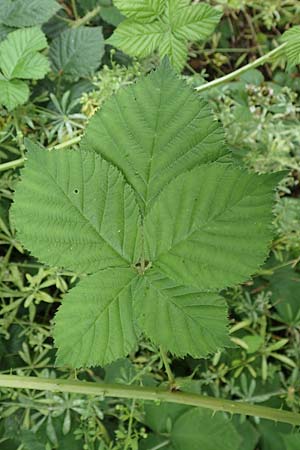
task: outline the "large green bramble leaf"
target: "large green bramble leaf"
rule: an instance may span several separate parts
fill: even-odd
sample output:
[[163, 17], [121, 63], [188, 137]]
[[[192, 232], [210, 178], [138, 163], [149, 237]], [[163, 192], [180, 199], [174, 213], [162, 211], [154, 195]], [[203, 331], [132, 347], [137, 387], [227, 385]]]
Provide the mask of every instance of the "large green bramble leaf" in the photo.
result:
[[102, 31], [102, 27], [78, 27], [80, 28], [70, 29], [63, 32], [51, 42], [49, 55], [52, 65], [52, 69], [56, 72], [64, 74], [73, 77], [82, 77], [91, 75], [99, 66], [104, 52], [104, 43]]
[[117, 169], [110, 165], [97, 154], [80, 151], [63, 152], [56, 150], [50, 152], [30, 143], [27, 156], [28, 160], [15, 196], [15, 203], [12, 208], [12, 216], [23, 244], [28, 248], [41, 260], [48, 264], [67, 267], [73, 270], [90, 273], [107, 267], [120, 266], [128, 266], [133, 262], [138, 222], [138, 210], [133, 192]]
[[188, 169], [200, 164], [215, 161], [227, 154], [228, 150], [225, 145], [223, 131], [219, 123], [214, 119], [208, 106], [196, 93], [174, 74], [166, 59], [158, 70], [143, 78], [134, 85], [120, 91], [96, 113], [91, 120], [81, 144], [85, 150], [97, 152], [122, 170], [126, 179], [136, 191], [141, 208], [146, 211], [150, 208], [159, 193], [172, 179]]
[[214, 120], [206, 104], [171, 71], [166, 62], [160, 69], [113, 97], [92, 120], [80, 150], [50, 151], [29, 143], [28, 159], [16, 192], [12, 215], [19, 237], [32, 254], [47, 263], [91, 274], [70, 292], [57, 314], [55, 333], [59, 364], [67, 363], [73, 366], [106, 364], [134, 349], [137, 336], [143, 331], [154, 343], [179, 356], [189, 354], [195, 357], [202, 357], [230, 344], [227, 335], [227, 312], [225, 302], [215, 290], [246, 280], [264, 260], [271, 234], [270, 228], [273, 190], [281, 174], [258, 176], [232, 166], [224, 159], [228, 154], [220, 127]]
[[139, 326], [154, 343], [162, 346], [177, 356], [183, 357], [187, 354], [196, 357], [204, 357], [220, 348], [230, 345], [228, 334], [227, 308], [226, 303], [217, 293], [199, 292], [197, 289], [178, 284], [156, 270], [149, 269], [141, 280], [135, 292], [134, 307]]
[[161, 57], [168, 56], [173, 66], [178, 70], [182, 69], [186, 61], [188, 50], [187, 44], [189, 40], [193, 40], [197, 41], [206, 39], [214, 30], [221, 17], [221, 13], [206, 3], [196, 4], [191, 5], [190, 1], [182, 0], [116, 0], [114, 3], [127, 18], [118, 26], [113, 35], [109, 38], [108, 42], [132, 56], [143, 57], [150, 55], [157, 49]]
[[271, 236], [270, 227], [272, 216], [273, 190], [283, 174], [256, 175], [224, 164], [215, 163], [210, 165], [203, 165], [183, 174], [169, 184], [161, 194], [145, 221], [146, 258], [153, 261], [153, 265], [169, 277], [186, 285], [196, 286], [201, 289], [220, 289], [246, 280], [264, 261]]
[[0, 7], [0, 22], [8, 26], [19, 28], [24, 27], [28, 27], [36, 25], [40, 25], [48, 21], [61, 7], [55, 0], [4, 0], [3, 7]]
[[132, 286], [137, 274], [133, 269], [107, 269], [88, 276], [67, 294], [56, 316], [54, 337], [58, 349], [57, 360], [58, 364], [68, 364], [74, 367], [104, 365], [125, 356], [134, 349], [137, 343], [136, 333], [133, 322], [132, 303]]

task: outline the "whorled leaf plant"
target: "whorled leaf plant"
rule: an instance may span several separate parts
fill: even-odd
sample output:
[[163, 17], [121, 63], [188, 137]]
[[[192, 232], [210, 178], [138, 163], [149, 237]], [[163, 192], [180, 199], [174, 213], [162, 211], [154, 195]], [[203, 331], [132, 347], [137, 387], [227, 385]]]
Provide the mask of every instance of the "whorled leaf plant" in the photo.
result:
[[42, 262], [88, 274], [66, 295], [55, 319], [55, 342], [58, 349], [57, 363], [74, 367], [104, 365], [125, 356], [136, 348], [140, 334], [144, 333], [151, 341], [178, 356], [204, 357], [230, 344], [227, 329], [228, 324], [226, 302], [218, 293], [222, 289], [245, 280], [264, 262], [272, 235], [271, 224], [274, 189], [283, 174], [256, 175], [232, 164], [221, 127], [214, 119], [206, 103], [174, 73], [165, 60], [160, 68], [131, 86], [121, 90], [92, 118], [79, 150], [47, 150], [28, 142], [27, 161], [15, 194], [12, 215], [20, 241]]

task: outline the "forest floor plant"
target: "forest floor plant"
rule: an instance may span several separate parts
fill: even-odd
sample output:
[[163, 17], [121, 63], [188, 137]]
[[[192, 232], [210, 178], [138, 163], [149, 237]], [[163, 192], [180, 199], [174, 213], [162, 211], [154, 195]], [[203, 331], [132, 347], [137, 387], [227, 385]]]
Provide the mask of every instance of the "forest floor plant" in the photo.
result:
[[[102, 440], [99, 449], [113, 448], [98, 407], [98, 399], [116, 398], [133, 400], [124, 413], [129, 430], [117, 430], [124, 449], [196, 449], [199, 443], [207, 450], [223, 446], [224, 450], [239, 450], [248, 432], [256, 446], [255, 431], [247, 421], [234, 422], [234, 414], [300, 426], [299, 405], [289, 383], [294, 387], [298, 374], [296, 345], [284, 355], [279, 352], [289, 343], [285, 336], [270, 337], [267, 332], [268, 309], [275, 307], [278, 332], [287, 324], [289, 332], [297, 343], [299, 322], [296, 293], [287, 280], [294, 280], [299, 258], [292, 253], [296, 246], [295, 224], [298, 208], [289, 220], [280, 215], [292, 198], [279, 197], [294, 190], [299, 161], [295, 151], [288, 161], [274, 158], [272, 170], [253, 171], [259, 163], [251, 158], [243, 162], [226, 142], [224, 130], [211, 111], [210, 103], [220, 118], [227, 106], [225, 131], [234, 130], [228, 141], [234, 148], [242, 131], [228, 119], [253, 101], [252, 110], [246, 112], [249, 126], [261, 119], [259, 130], [269, 125], [273, 114], [282, 114], [275, 101], [295, 102], [290, 93], [264, 84], [255, 68], [277, 59], [287, 60], [289, 71], [299, 64], [300, 26], [295, 26], [284, 32], [280, 45], [255, 60], [211, 81], [198, 83], [197, 74], [189, 84], [178, 74], [184, 69], [193, 70], [187, 63], [191, 42], [203, 42], [211, 35], [221, 19], [221, 10], [208, 4], [183, 0], [158, 0], [138, 2], [115, 0], [114, 4], [94, 5], [73, 1], [60, 10], [57, 2], [42, 3], [34, 21], [20, 15], [13, 1], [0, 11], [0, 22], [4, 35], [0, 48], [0, 102], [11, 117], [20, 151], [16, 158], [0, 164], [0, 172], [4, 174], [23, 166], [19, 183], [4, 180], [2, 191], [10, 203], [11, 192], [4, 183], [11, 183], [15, 191], [9, 219], [1, 215], [1, 240], [8, 249], [2, 261], [1, 276], [8, 281], [10, 292], [4, 291], [3, 313], [2, 332], [8, 335], [20, 307], [29, 312], [30, 339], [42, 352], [36, 360], [32, 359], [25, 341], [19, 354], [33, 371], [43, 366], [44, 375], [11, 374], [9, 368], [0, 377], [0, 387], [47, 392], [56, 403], [64, 395], [82, 394], [92, 401], [82, 411], [97, 421], [92, 431], [75, 430], [78, 438], [90, 443], [99, 432]], [[96, 71], [105, 55], [103, 34], [108, 33], [96, 20], [101, 15], [117, 28], [106, 42], [134, 57], [149, 58], [147, 70], [138, 65], [123, 69], [108, 85], [107, 93], [101, 93], [104, 77], [84, 83]], [[263, 382], [268, 380], [269, 359], [279, 361], [292, 371], [289, 381], [281, 374], [287, 390], [275, 391], [274, 395], [287, 395], [288, 410], [271, 401], [270, 406], [258, 405], [253, 399], [254, 389], [245, 372], [256, 378], [258, 359]], [[23, 130], [37, 127], [32, 119], [16, 112], [29, 98], [31, 86], [27, 80], [40, 80], [50, 71], [56, 90], [49, 95], [51, 103], [36, 109], [35, 114], [44, 116], [42, 139], [23, 139]], [[109, 368], [138, 351], [140, 344], [152, 353], [152, 358], [129, 383], [117, 381], [130, 370], [125, 364], [118, 377], [105, 378], [99, 368]], [[53, 354], [48, 358], [50, 330], [48, 324], [35, 335], [34, 321], [40, 302], [48, 303], [46, 318], [61, 292], [65, 295], [55, 315], [53, 332], [56, 349], [56, 373], [52, 371]], [[169, 356], [203, 363], [213, 354], [213, 363], [203, 375], [201, 388], [194, 380], [174, 375]], [[26, 248], [37, 260], [23, 263], [38, 271], [37, 275], [27, 274], [30, 296], [16, 267], [9, 264], [12, 252]], [[229, 370], [242, 379], [244, 393], [232, 387], [232, 400], [219, 395], [216, 377], [224, 382]], [[39, 26], [55, 13], [60, 15], [63, 26], [59, 35], [54, 35], [46, 58], [47, 41]], [[152, 431], [143, 444], [144, 428], [133, 431], [135, 409], [140, 400], [146, 401], [144, 423]], [[55, 449], [61, 445], [51, 415], [35, 427], [45, 431]], [[277, 258], [283, 258], [278, 267], [267, 259], [275, 230], [285, 230], [285, 238], [276, 243]], [[230, 329], [226, 299], [229, 295], [244, 319]], [[64, 436], [71, 430], [71, 417], [77, 406], [69, 396], [63, 427]], [[27, 430], [15, 433], [26, 450], [33, 444], [28, 415]], [[274, 306], [256, 283], [257, 277], [262, 277], [273, 292]], [[280, 436], [288, 450], [293, 449], [295, 432]], [[220, 355], [235, 355], [238, 347], [242, 352], [228, 367]], [[256, 99], [267, 88], [270, 104], [260, 102], [258, 115]], [[279, 303], [287, 291], [294, 298], [287, 306]], [[202, 389], [206, 382], [216, 388], [215, 396]], [[13, 153], [8, 137], [4, 132], [3, 148]], [[156, 373], [155, 383], [147, 377], [147, 366]], [[165, 378], [159, 379], [158, 361], [164, 366]], [[51, 286], [55, 287], [54, 296], [44, 292]], [[19, 408], [12, 403], [8, 418]], [[68, 378], [57, 376], [58, 371], [70, 373]], [[82, 137], [88, 114], [92, 116]], [[237, 286], [242, 283], [246, 286], [242, 294]], [[194, 374], [200, 369], [189, 362]], [[277, 200], [274, 208], [275, 191], [278, 186]], [[36, 60], [34, 71], [29, 63]], [[288, 262], [281, 254], [289, 253]], [[160, 60], [155, 70], [148, 70]], [[196, 432], [199, 421], [204, 426]], [[84, 105], [80, 112], [80, 98]]]

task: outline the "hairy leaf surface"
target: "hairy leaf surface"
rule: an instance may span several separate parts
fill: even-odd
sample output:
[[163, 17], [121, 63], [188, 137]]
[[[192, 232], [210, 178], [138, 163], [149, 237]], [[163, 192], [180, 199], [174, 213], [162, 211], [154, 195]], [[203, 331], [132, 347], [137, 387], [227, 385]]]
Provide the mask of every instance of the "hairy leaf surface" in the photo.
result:
[[29, 89], [27, 85], [24, 81], [18, 80], [8, 80], [0, 78], [0, 104], [4, 105], [10, 109], [12, 109], [19, 105], [24, 103], [28, 100], [29, 94]]
[[164, 9], [164, 0], [114, 0], [114, 4], [126, 17], [135, 19], [141, 21], [155, 20], [155, 17], [161, 15]]
[[134, 308], [139, 326], [154, 343], [162, 346], [174, 354], [182, 357], [188, 354], [195, 357], [204, 357], [222, 347], [230, 345], [227, 328], [227, 311], [226, 302], [217, 293], [201, 292], [195, 288], [184, 286], [168, 278], [158, 271], [149, 269], [141, 280], [135, 291]]
[[43, 78], [50, 68], [47, 57], [37, 52], [47, 47], [47, 41], [44, 35], [40, 29], [36, 27], [14, 31], [8, 34], [7, 38], [0, 43], [0, 103], [10, 110], [21, 104], [25, 103], [29, 96], [29, 89], [26, 83], [19, 79], [39, 79]]
[[188, 50], [187, 42], [192, 39], [197, 41], [206, 39], [214, 30], [221, 17], [221, 13], [209, 5], [204, 3], [191, 5], [189, 1], [181, 0], [118, 0], [114, 3], [127, 18], [117, 28], [114, 33], [108, 40], [109, 43], [117, 47], [132, 56], [145, 57], [152, 54], [157, 49], [161, 57], [168, 56], [172, 64], [177, 70], [181, 70], [185, 63]]
[[168, 63], [164, 62], [160, 69], [112, 97], [91, 121], [80, 150], [47, 150], [29, 143], [28, 159], [15, 195], [12, 216], [19, 238], [34, 255], [49, 264], [91, 274], [80, 282], [68, 295], [57, 315], [55, 333], [59, 364], [68, 364], [75, 367], [106, 364], [134, 350], [138, 333], [143, 332], [155, 343], [178, 356], [202, 357], [230, 344], [227, 333], [227, 310], [225, 301], [215, 290], [246, 280], [264, 260], [272, 234], [270, 229], [273, 189], [283, 174], [255, 175], [224, 162], [228, 152], [223, 141], [223, 133], [204, 102], [172, 72]]
[[39, 28], [34, 27], [26, 29], [17, 30], [9, 34], [6, 40], [3, 41], [0, 45], [0, 68], [4, 76], [8, 79], [18, 78], [27, 79], [36, 79], [43, 78], [49, 69], [49, 64], [46, 57], [37, 52], [47, 47], [47, 41], [44, 35]]
[[207, 104], [190, 88], [171, 71], [169, 65], [166, 60], [159, 69], [140, 80], [134, 85], [120, 91], [108, 102], [101, 109], [91, 120], [81, 144], [84, 149], [97, 152], [122, 170], [126, 179], [136, 191], [141, 207], [145, 211], [150, 207], [159, 193], [173, 178], [197, 165], [217, 160], [229, 152], [224, 144], [223, 131], [220, 125], [214, 119]]
[[133, 323], [132, 304], [132, 284], [137, 275], [134, 270], [114, 268], [100, 271], [83, 279], [80, 283], [67, 294], [56, 316], [54, 334], [55, 342], [58, 347], [57, 364], [67, 364], [73, 367], [80, 367], [100, 365], [105, 365], [119, 358], [124, 357], [135, 348], [137, 343], [136, 334]]
[[30, 249], [34, 255], [50, 265], [61, 266], [82, 272], [94, 272], [103, 268], [115, 266], [129, 266], [133, 261], [139, 216], [134, 194], [117, 169], [111, 166], [98, 155], [81, 151], [47, 151], [31, 143], [27, 162], [22, 181], [18, 185], [15, 196], [15, 204], [12, 209], [12, 215], [20, 238], [26, 247]]
[[220, 289], [246, 280], [266, 258], [268, 244], [270, 240], [270, 224], [272, 216], [273, 190], [282, 176], [277, 174], [262, 175], [250, 174], [245, 171], [222, 164], [215, 164], [198, 167], [180, 176], [167, 186], [145, 220], [145, 238], [148, 245], [146, 256], [158, 268], [169, 277], [182, 283], [204, 289]]
[[63, 32], [51, 42], [49, 55], [52, 65], [53, 70], [56, 72], [63, 73], [72, 77], [82, 77], [90, 75], [99, 67], [104, 51], [104, 43], [102, 31], [102, 27], [78, 27], [80, 28], [70, 29]]
[[300, 63], [300, 26], [294, 26], [288, 30], [283, 34], [282, 41], [286, 43], [286, 47], [285, 45], [284, 51], [287, 57], [289, 67], [292, 67]]
[[0, 22], [2, 22], [6, 25], [13, 27], [25, 27], [37, 25], [40, 25], [49, 20], [61, 7], [55, 0], [1, 0], [4, 1], [3, 9], [0, 9]]

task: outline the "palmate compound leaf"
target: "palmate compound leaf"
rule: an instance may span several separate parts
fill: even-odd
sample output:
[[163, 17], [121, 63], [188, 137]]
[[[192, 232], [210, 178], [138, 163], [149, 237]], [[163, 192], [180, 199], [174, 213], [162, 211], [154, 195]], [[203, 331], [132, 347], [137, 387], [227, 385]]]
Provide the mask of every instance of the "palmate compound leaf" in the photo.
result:
[[273, 191], [278, 182], [282, 177], [282, 173], [276, 174], [258, 175], [224, 164], [215, 163], [210, 165], [203, 165], [183, 174], [170, 183], [161, 194], [145, 221], [146, 259], [153, 261], [153, 266], [172, 279], [183, 284], [197, 287], [204, 290], [219, 289], [245, 281], [263, 262], [267, 255], [268, 244], [271, 238], [270, 224], [272, 217]]
[[126, 179], [136, 192], [141, 209], [145, 212], [150, 208], [160, 191], [174, 178], [186, 170], [191, 169], [197, 165], [218, 160], [229, 153], [225, 145], [222, 127], [214, 118], [207, 104], [174, 73], [166, 59], [158, 70], [139, 80], [136, 84], [121, 90], [104, 105], [91, 120], [81, 144], [86, 151], [95, 151], [118, 167], [123, 172]]
[[12, 217], [17, 229], [19, 237], [23, 243], [34, 255], [47, 264], [66, 267], [75, 271], [91, 273], [107, 267], [127, 267], [132, 263], [135, 247], [139, 214], [133, 191], [125, 182], [123, 177], [117, 169], [110, 165], [95, 153], [78, 150], [63, 152], [56, 150], [50, 152], [34, 144], [29, 143], [28, 159], [15, 195], [15, 202], [12, 208]]
[[117, 28], [112, 36], [108, 39], [108, 43], [112, 44], [131, 56], [144, 57], [151, 55], [156, 50], [158, 50], [160, 57], [168, 56], [173, 66], [179, 71], [184, 67], [188, 52], [188, 40], [195, 40], [197, 41], [205, 39], [212, 34], [221, 17], [221, 13], [206, 3], [195, 4], [191, 4], [190, 0], [116, 0], [115, 4], [127, 18]]
[[[227, 152], [219, 126], [213, 121], [205, 103], [197, 99], [193, 93], [172, 74], [165, 63], [159, 70], [110, 100], [89, 126], [82, 150], [49, 152], [31, 144], [26, 166], [16, 192], [12, 216], [22, 243], [44, 262], [91, 274], [70, 292], [60, 309], [56, 319], [55, 336], [59, 351], [59, 362], [75, 366], [105, 364], [135, 348], [137, 334], [143, 332], [157, 344], [163, 344], [176, 355], [190, 354], [199, 358], [228, 344], [225, 302], [216, 294], [216, 289], [247, 279], [263, 261], [271, 235], [269, 228], [274, 185], [282, 175], [255, 175], [219, 162]], [[140, 214], [136, 198], [142, 207]]]

